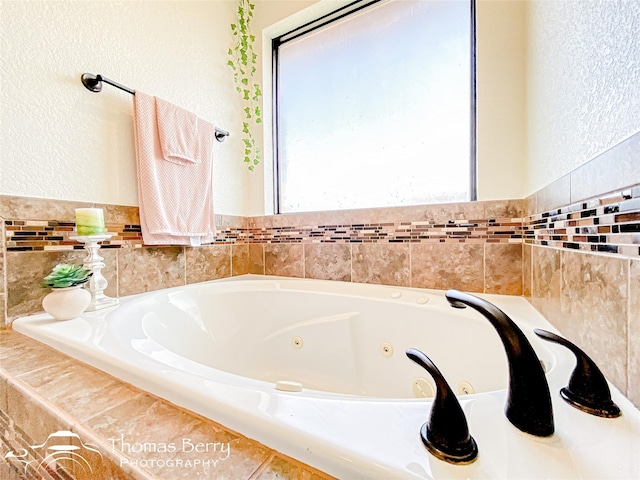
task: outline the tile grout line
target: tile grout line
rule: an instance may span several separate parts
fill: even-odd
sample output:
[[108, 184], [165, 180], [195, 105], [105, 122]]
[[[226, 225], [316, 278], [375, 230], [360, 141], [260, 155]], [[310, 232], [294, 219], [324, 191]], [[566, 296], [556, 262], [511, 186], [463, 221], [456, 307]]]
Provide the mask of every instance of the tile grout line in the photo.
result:
[[627, 259], [628, 264], [627, 269], [627, 313], [626, 332], [627, 338], [626, 345], [627, 349], [626, 374], [626, 387], [625, 396], [629, 397], [631, 390], [631, 364], [632, 366], [631, 357], [631, 318], [632, 314], [631, 309], [631, 286], [632, 264], [632, 259]]
[[254, 480], [258, 478], [267, 468], [269, 464], [276, 456], [275, 452], [272, 452], [271, 454], [267, 456], [263, 462], [257, 466], [255, 471], [251, 474], [249, 476], [246, 480]]

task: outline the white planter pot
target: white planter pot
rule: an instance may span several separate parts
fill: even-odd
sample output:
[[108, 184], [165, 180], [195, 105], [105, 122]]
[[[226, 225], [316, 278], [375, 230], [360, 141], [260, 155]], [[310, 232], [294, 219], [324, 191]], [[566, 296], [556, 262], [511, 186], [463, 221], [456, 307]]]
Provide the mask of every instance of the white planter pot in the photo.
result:
[[43, 298], [42, 305], [45, 311], [57, 320], [67, 320], [75, 318], [81, 315], [88, 306], [91, 300], [91, 293], [87, 290], [82, 288], [82, 285], [77, 285], [72, 287], [53, 289], [50, 293]]

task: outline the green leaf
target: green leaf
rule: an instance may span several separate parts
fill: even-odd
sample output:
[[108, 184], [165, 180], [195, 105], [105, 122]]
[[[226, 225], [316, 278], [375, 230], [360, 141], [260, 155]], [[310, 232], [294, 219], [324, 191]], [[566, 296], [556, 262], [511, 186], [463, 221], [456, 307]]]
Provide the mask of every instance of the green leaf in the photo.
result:
[[92, 274], [90, 270], [85, 269], [82, 265], [78, 266], [71, 264], [58, 264], [53, 269], [51, 273], [43, 279], [42, 287], [63, 288], [82, 284], [87, 282]]
[[237, 22], [232, 24], [232, 30], [237, 42], [233, 47], [228, 49], [228, 55], [233, 58], [226, 63], [232, 68], [237, 91], [241, 96], [242, 100], [249, 103], [244, 109], [246, 117], [243, 123], [242, 131], [244, 135], [243, 141], [245, 153], [244, 162], [248, 163], [249, 170], [253, 170], [254, 166], [258, 164], [260, 159], [260, 154], [250, 128], [253, 123], [261, 123], [262, 112], [260, 106], [254, 104], [262, 94], [258, 84], [251, 85], [250, 81], [257, 72], [256, 66], [258, 57], [253, 45], [256, 41], [256, 36], [250, 32], [250, 23], [255, 5], [249, 0], [238, 0], [237, 7]]

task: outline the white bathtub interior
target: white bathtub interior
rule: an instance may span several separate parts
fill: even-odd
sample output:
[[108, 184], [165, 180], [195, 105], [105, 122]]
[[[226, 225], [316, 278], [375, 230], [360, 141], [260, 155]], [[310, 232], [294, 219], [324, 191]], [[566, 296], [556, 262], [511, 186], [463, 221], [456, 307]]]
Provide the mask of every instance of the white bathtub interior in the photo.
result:
[[[345, 295], [261, 288], [250, 291], [248, 302], [246, 287], [235, 282], [213, 294], [190, 295], [182, 291], [155, 296], [144, 305], [145, 313], [123, 306], [123, 318], [142, 315], [141, 334], [148, 345], [152, 343], [192, 361], [231, 373], [271, 383], [284, 380], [299, 382], [305, 388], [335, 393], [390, 398], [414, 398], [413, 381], [425, 376], [420, 368], [407, 361], [403, 351], [412, 346], [427, 352], [439, 364], [453, 386], [468, 384], [478, 393], [506, 388], [507, 368], [500, 342], [491, 325], [479, 316], [426, 304], [410, 304], [384, 299], [370, 299], [355, 306], [353, 298]], [[471, 353], [477, 350], [482, 345], [482, 362]], [[456, 339], [450, 346], [440, 340], [443, 336]], [[438, 314], [424, 315], [438, 307]], [[550, 353], [547, 349], [547, 363], [552, 364]], [[394, 296], [402, 292], [393, 289]], [[113, 328], [120, 328], [115, 321]]]
[[[261, 276], [243, 276], [123, 298], [118, 308], [87, 314], [70, 321], [56, 322], [45, 314], [15, 320], [13, 328], [133, 384], [205, 416], [340, 478], [612, 478], [637, 478], [640, 473], [640, 418], [637, 410], [612, 386], [614, 400], [623, 409], [623, 417], [614, 420], [592, 417], [564, 403], [557, 393], [565, 385], [576, 360], [563, 348], [551, 348], [531, 333], [533, 328], [554, 329], [521, 297], [481, 295], [499, 306], [516, 321], [528, 337], [546, 369], [553, 402], [556, 432], [551, 438], [539, 438], [519, 432], [503, 415], [507, 378], [507, 361], [501, 342], [488, 321], [471, 309], [452, 309], [440, 291]], [[414, 388], [417, 379], [433, 384], [428, 374], [404, 356], [407, 347], [419, 348], [433, 359], [459, 397], [480, 452], [478, 460], [469, 466], [454, 466], [433, 458], [423, 447], [418, 432], [428, 417], [431, 399], [417, 397], [431, 392]], [[301, 383], [302, 392], [281, 392], [274, 387], [279, 380]]]

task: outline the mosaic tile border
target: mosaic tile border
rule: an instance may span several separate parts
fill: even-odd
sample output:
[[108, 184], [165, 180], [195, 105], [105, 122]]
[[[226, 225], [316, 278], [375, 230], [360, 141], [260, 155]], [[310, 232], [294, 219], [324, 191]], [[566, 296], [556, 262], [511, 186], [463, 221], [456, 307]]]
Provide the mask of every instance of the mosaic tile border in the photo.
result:
[[[640, 185], [635, 187], [521, 218], [455, 219], [445, 223], [426, 220], [371, 223], [340, 223], [327, 225], [254, 227], [219, 227], [215, 244], [315, 243], [507, 243], [539, 245], [636, 257], [640, 255]], [[74, 233], [75, 223], [52, 220], [5, 220], [6, 250], [12, 252], [80, 250], [83, 245], [68, 238]], [[107, 230], [114, 236], [103, 244], [103, 248], [139, 248], [143, 246], [140, 225], [107, 223]]]
[[[484, 220], [453, 220], [446, 223], [434, 223], [427, 221], [324, 225], [297, 227], [269, 227], [239, 228], [229, 227], [219, 229], [215, 244], [286, 243], [402, 243], [406, 242], [435, 243], [522, 243], [523, 235], [523, 223], [521, 218], [501, 218]], [[70, 222], [24, 220], [5, 220], [7, 251], [61, 251], [82, 249], [84, 245], [68, 238], [74, 233], [75, 224]], [[107, 229], [113, 236], [110, 240], [103, 242], [103, 248], [141, 247], [143, 243], [139, 225], [107, 225]]]
[[521, 243], [523, 238], [522, 218], [499, 218], [495, 219], [450, 220], [446, 223], [435, 223], [426, 221], [323, 225], [299, 227], [245, 228], [243, 239], [248, 243], [413, 243]]
[[[69, 236], [76, 234], [76, 223], [53, 220], [5, 220], [6, 251], [63, 251], [83, 249], [83, 244], [70, 239]], [[119, 224], [106, 223], [106, 227], [109, 234], [113, 235], [111, 239], [102, 243], [103, 248], [119, 248], [123, 246], [142, 246], [141, 225]]]
[[539, 245], [594, 252], [608, 253], [635, 257], [640, 255], [640, 186], [631, 188], [530, 216], [525, 219], [525, 244]]

